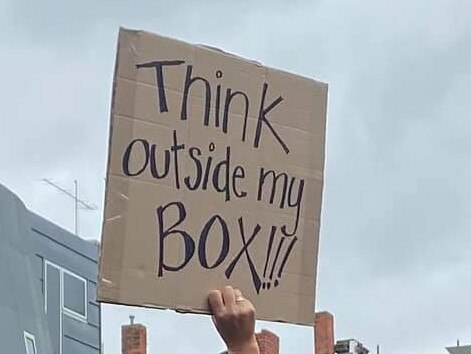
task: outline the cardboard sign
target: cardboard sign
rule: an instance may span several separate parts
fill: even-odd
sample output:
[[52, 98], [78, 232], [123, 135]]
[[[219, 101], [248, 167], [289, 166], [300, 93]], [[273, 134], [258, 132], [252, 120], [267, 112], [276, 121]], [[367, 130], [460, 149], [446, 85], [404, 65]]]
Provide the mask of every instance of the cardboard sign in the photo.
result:
[[208, 312], [207, 295], [210, 290], [229, 284], [240, 289], [256, 305], [258, 319], [313, 324], [318, 240], [323, 182], [327, 84], [266, 67], [212, 48], [192, 45], [144, 32], [120, 29], [111, 113], [111, 126], [105, 210], [98, 296], [100, 301], [201, 313]]

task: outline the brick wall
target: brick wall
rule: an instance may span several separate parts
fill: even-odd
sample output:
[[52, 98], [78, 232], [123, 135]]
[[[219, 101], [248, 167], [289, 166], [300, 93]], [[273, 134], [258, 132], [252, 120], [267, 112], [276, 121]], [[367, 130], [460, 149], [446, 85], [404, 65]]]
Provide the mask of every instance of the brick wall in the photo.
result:
[[334, 354], [334, 319], [333, 315], [328, 312], [320, 312], [315, 314], [315, 322], [314, 326], [315, 340], [315, 354]]
[[260, 350], [260, 354], [279, 354], [279, 337], [275, 334], [271, 332], [266, 330], [262, 330], [260, 333], [256, 333], [256, 336], [257, 340]]
[[146, 327], [140, 324], [131, 324], [129, 325], [124, 325], [121, 327], [122, 341], [122, 354], [147, 354], [147, 338]]

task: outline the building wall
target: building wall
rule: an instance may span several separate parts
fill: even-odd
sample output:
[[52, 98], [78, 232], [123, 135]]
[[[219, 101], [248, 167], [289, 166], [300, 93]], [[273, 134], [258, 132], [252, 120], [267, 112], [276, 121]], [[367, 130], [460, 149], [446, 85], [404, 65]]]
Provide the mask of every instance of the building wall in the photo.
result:
[[38, 354], [99, 354], [101, 345], [101, 306], [95, 301], [98, 270], [98, 246], [73, 235], [50, 222], [27, 210], [19, 199], [0, 184], [0, 342], [5, 353], [25, 353], [25, 345], [24, 330], [33, 336]]
[[450, 354], [471, 354], [471, 345], [466, 345], [468, 346], [462, 346], [450, 347], [446, 348]]
[[33, 338], [38, 354], [52, 353], [46, 319], [42, 307], [43, 303], [37, 285], [34, 281], [32, 260], [33, 246], [29, 236], [27, 210], [18, 197], [0, 184], [0, 333], [1, 353], [26, 353], [25, 338], [25, 333]]
[[[34, 214], [30, 212], [30, 228], [34, 246], [34, 270], [44, 299], [48, 299], [50, 305], [47, 311], [49, 330], [52, 334], [62, 332], [62, 338], [58, 335], [55, 339], [53, 345], [58, 354], [61, 345], [63, 354], [96, 354], [100, 352], [100, 329], [101, 317], [100, 305], [95, 301], [98, 272], [98, 246], [94, 243], [87, 242]], [[75, 304], [84, 303], [83, 313], [76, 313], [67, 307], [68, 302]], [[86, 299], [77, 290], [81, 291], [82, 285]], [[72, 289], [67, 288], [68, 283]], [[48, 284], [47, 277], [51, 280]]]

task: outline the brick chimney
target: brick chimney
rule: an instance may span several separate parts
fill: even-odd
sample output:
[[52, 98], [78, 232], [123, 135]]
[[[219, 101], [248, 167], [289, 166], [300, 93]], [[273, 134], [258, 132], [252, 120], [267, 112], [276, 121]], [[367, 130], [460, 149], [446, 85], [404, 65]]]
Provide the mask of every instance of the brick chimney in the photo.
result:
[[334, 354], [334, 319], [333, 315], [328, 312], [320, 312], [315, 314], [314, 335], [315, 333], [315, 354]]
[[147, 338], [146, 327], [141, 324], [134, 324], [134, 316], [130, 316], [130, 324], [121, 326], [122, 344], [122, 354], [147, 354]]
[[266, 330], [262, 330], [260, 333], [256, 333], [256, 337], [260, 350], [260, 354], [279, 354], [279, 337], [275, 334], [271, 332]]

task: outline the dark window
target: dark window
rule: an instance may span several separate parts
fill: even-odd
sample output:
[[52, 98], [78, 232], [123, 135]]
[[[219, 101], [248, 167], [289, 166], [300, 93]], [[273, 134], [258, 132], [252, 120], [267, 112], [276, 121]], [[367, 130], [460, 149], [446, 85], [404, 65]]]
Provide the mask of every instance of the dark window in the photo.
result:
[[77, 315], [85, 319], [86, 317], [86, 281], [79, 277], [68, 272], [64, 271], [63, 274], [63, 305], [64, 309], [68, 314]]

